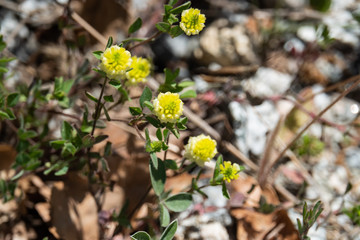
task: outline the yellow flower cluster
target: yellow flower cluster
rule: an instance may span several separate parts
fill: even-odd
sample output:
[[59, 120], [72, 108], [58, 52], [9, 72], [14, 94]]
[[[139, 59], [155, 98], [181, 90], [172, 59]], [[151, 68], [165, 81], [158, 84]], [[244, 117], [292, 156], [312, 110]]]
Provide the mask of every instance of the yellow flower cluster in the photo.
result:
[[179, 94], [175, 93], [168, 92], [164, 93], [160, 93], [157, 98], [153, 101], [154, 109], [153, 111], [160, 121], [165, 122], [170, 122], [174, 123], [179, 119], [183, 112], [183, 103], [179, 96]]
[[101, 62], [99, 66], [100, 69], [106, 73], [108, 78], [113, 79], [118, 79], [123, 77], [128, 69], [129, 69], [132, 61], [130, 52], [125, 49], [125, 48], [115, 45], [106, 49], [101, 56]]
[[150, 62], [146, 59], [139, 57], [134, 56], [131, 58], [132, 62], [130, 66], [131, 70], [127, 72], [126, 73], [127, 82], [125, 83], [128, 85], [135, 85], [141, 82], [146, 82], [146, 78], [150, 73], [151, 66]]
[[225, 180], [229, 182], [232, 180], [236, 179], [239, 177], [240, 167], [239, 165], [235, 163], [232, 165], [230, 161], [225, 161], [224, 163], [220, 165], [220, 173], [223, 174], [223, 180]]
[[211, 137], [201, 134], [201, 135], [194, 137], [190, 137], [188, 144], [185, 147], [185, 152], [184, 156], [189, 160], [194, 162], [200, 166], [204, 166], [204, 163], [210, 161], [217, 153], [216, 145], [217, 145], [216, 141], [211, 138]]
[[205, 26], [205, 22], [206, 18], [204, 14], [200, 14], [200, 10], [199, 9], [189, 8], [191, 9], [184, 10], [181, 15], [181, 18], [180, 27], [188, 36], [193, 35], [197, 35]]

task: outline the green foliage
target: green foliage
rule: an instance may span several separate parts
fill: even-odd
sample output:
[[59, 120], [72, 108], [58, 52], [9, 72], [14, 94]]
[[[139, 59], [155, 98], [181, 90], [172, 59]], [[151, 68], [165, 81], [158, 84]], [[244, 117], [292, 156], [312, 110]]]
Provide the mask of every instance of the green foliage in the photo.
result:
[[303, 155], [312, 156], [316, 156], [322, 152], [325, 146], [325, 144], [321, 141], [315, 137], [313, 136], [308, 135], [304, 135], [303, 137], [298, 140], [292, 149], [300, 156], [305, 156]]
[[310, 6], [314, 9], [321, 12], [327, 12], [330, 8], [332, 1], [333, 0], [310, 0]]
[[354, 225], [356, 225], [360, 226], [360, 205], [356, 205], [353, 207], [348, 209], [344, 209], [343, 212], [344, 213], [348, 216]]
[[300, 220], [301, 219], [297, 219], [297, 223], [300, 237], [301, 240], [306, 240], [310, 239], [307, 235], [308, 232], [310, 228], [311, 228], [318, 218], [323, 210], [322, 206], [321, 205], [321, 201], [318, 201], [314, 206], [313, 208], [308, 209], [307, 203], [305, 202], [304, 201], [303, 211], [302, 213], [303, 217], [302, 224]]

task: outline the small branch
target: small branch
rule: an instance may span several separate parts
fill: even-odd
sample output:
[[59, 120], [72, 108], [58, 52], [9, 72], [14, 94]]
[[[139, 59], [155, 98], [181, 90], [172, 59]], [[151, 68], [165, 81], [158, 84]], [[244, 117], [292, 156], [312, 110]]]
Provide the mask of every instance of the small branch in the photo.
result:
[[282, 157], [291, 146], [295, 143], [297, 139], [301, 137], [306, 130], [315, 122], [319, 120], [323, 114], [329, 110], [332, 107], [340, 100], [360, 84], [360, 78], [358, 78], [356, 82], [351, 85], [348, 89], [343, 92], [332, 102], [316, 116], [299, 132], [298, 132], [286, 146], [279, 154], [276, 159], [275, 159], [267, 170], [268, 171], [264, 172], [265, 178], [266, 178], [274, 166]]
[[323, 93], [329, 92], [347, 84], [358, 80], [359, 78], [360, 80], [360, 75], [356, 75], [356, 76], [351, 77], [343, 81], [339, 82], [327, 87], [324, 89], [309, 96], [304, 99], [299, 99], [302, 103], [306, 102], [312, 99], [317, 95]]
[[105, 78], [104, 81], [99, 98], [98, 99], [97, 106], [96, 104], [95, 116], [92, 128], [91, 135], [93, 138], [95, 130], [96, 126], [96, 123], [100, 116], [102, 106], [101, 102], [104, 92], [107, 81], [107, 78]]
[[156, 38], [162, 34], [162, 32], [158, 31], [157, 32], [145, 40], [132, 46], [128, 48], [129, 51], [132, 50], [137, 47], [145, 44], [151, 41]]

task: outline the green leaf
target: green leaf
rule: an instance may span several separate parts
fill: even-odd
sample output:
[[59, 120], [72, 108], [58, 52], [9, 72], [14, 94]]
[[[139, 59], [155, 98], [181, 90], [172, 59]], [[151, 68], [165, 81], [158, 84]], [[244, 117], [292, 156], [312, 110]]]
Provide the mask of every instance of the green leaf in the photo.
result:
[[94, 143], [95, 144], [99, 143], [103, 141], [108, 138], [108, 135], [100, 135], [96, 137]]
[[179, 1], [177, 0], [170, 0], [169, 3], [169, 5], [173, 6]]
[[153, 111], [154, 107], [152, 103], [149, 101], [144, 101], [144, 106], [145, 106], [151, 111]]
[[117, 80], [113, 80], [113, 79], [109, 81], [109, 84], [116, 88], [117, 89], [121, 86], [121, 82]]
[[61, 88], [64, 93], [67, 94], [68, 94], [72, 87], [75, 81], [71, 79], [68, 80], [64, 81], [63, 82]]
[[107, 121], [111, 121], [110, 115], [109, 115], [108, 111], [104, 105], [103, 103], [102, 106], [102, 107], [104, 111], [104, 113], [106, 117]]
[[68, 152], [69, 153], [73, 155], [74, 156], [77, 150], [75, 146], [71, 143], [70, 142], [66, 142], [63, 147], [62, 153]]
[[11, 117], [5, 112], [0, 110], [0, 117], [1, 117], [5, 119], [9, 119]]
[[180, 26], [175, 26], [171, 28], [170, 32], [170, 36], [173, 38], [177, 37], [184, 33], [182, 29], [181, 30]]
[[108, 164], [108, 163], [105, 158], [101, 157], [103, 158], [100, 158], [101, 166], [102, 164], [102, 169], [107, 172], [111, 171], [110, 170]]
[[164, 190], [165, 180], [166, 182], [166, 176], [165, 169], [163, 161], [158, 161], [158, 166], [156, 169], [152, 161], [150, 161], [149, 165], [151, 182], [155, 193], [159, 197]]
[[191, 89], [192, 90], [188, 90], [181, 94], [180, 93], [180, 97], [181, 99], [190, 98], [196, 98], [197, 94], [196, 95], [196, 91]]
[[180, 135], [178, 130], [177, 129], [172, 127], [173, 128], [168, 128], [174, 135], [175, 137], [179, 139]]
[[90, 99], [90, 100], [95, 102], [96, 104], [98, 101], [98, 99], [90, 93], [86, 91], [85, 92], [85, 93], [88, 99]]
[[168, 169], [177, 170], [178, 168], [176, 161], [168, 159], [166, 159], [165, 161], [164, 159], [164, 164], [167, 170]]
[[34, 131], [32, 130], [26, 131], [22, 129], [19, 129], [18, 133], [19, 139], [24, 140], [31, 138], [33, 138], [37, 136], [38, 134]]
[[159, 204], [160, 218], [160, 223], [162, 227], [165, 227], [169, 225], [170, 221], [170, 216], [169, 212], [165, 207], [163, 204]]
[[153, 165], [155, 168], [156, 169], [158, 169], [158, 159], [155, 152], [151, 152], [153, 153], [150, 153], [150, 157]]
[[117, 89], [118, 91], [123, 97], [126, 101], [130, 101], [131, 99], [126, 89], [124, 88], [120, 85]]
[[168, 23], [164, 22], [158, 22], [160, 23], [156, 23], [156, 25], [155, 25], [158, 30], [162, 32], [169, 32], [171, 27], [172, 26]]
[[[173, 14], [169, 14], [167, 17], [167, 22], [171, 25], [172, 25], [180, 20], [175, 16], [177, 15]], [[171, 34], [171, 29], [170, 32]]]
[[162, 141], [162, 133], [160, 128], [158, 128], [156, 132], [156, 135], [159, 141]]
[[141, 28], [142, 24], [142, 20], [141, 18], [137, 18], [134, 22], [129, 28], [128, 30], [128, 34], [131, 34], [135, 32]]
[[68, 122], [64, 121], [62, 124], [61, 129], [61, 135], [62, 139], [66, 140], [70, 140], [72, 136], [72, 127]]
[[156, 118], [154, 118], [150, 116], [145, 116], [145, 119], [151, 124], [155, 127], [157, 128], [161, 128], [163, 127], [160, 121]]
[[12, 107], [14, 106], [18, 103], [20, 96], [20, 94], [18, 93], [12, 93], [8, 95], [7, 98], [7, 105], [8, 107]]
[[54, 175], [57, 176], [65, 175], [68, 171], [69, 170], [69, 166], [67, 165], [65, 166], [63, 166], [60, 170], [56, 171]]
[[180, 193], [167, 198], [164, 202], [165, 206], [170, 210], [176, 212], [180, 212], [184, 211], [191, 205], [192, 201], [192, 195], [188, 193]]
[[1, 67], [0, 65], [0, 73], [7, 73], [8, 71], [8, 69], [4, 67]]
[[104, 155], [105, 156], [110, 156], [111, 155], [111, 151], [112, 143], [111, 142], [107, 142], [105, 146]]
[[113, 38], [110, 36], [107, 42], [107, 44], [105, 49], [110, 48], [112, 46], [113, 42]]
[[219, 183], [218, 182], [218, 177], [220, 173], [220, 166], [223, 162], [223, 158], [222, 155], [219, 155], [217, 159], [215, 167], [213, 176], [212, 180], [211, 180], [213, 184]]
[[310, 6], [314, 9], [321, 12], [325, 12], [329, 10], [332, 2], [332, 0], [310, 0]]
[[54, 148], [55, 149], [59, 149], [63, 147], [66, 141], [67, 140], [53, 140], [55, 141], [50, 141], [50, 146]]
[[103, 51], [95, 51], [91, 53], [96, 57], [94, 58], [96, 58], [100, 60], [101, 58], [102, 53], [103, 55]]
[[144, 107], [144, 102], [147, 101], [151, 101], [152, 97], [152, 93], [150, 89], [146, 86], [143, 91], [142, 95], [140, 97], [139, 102], [140, 100], [140, 105], [143, 110]]
[[189, 1], [185, 3], [171, 10], [170, 9], [170, 13], [176, 14], [180, 14], [181, 13], [185, 10], [189, 8], [191, 6], [191, 2]]
[[137, 232], [131, 236], [131, 239], [134, 240], [151, 240], [151, 238], [148, 233], [147, 233], [143, 231], [139, 231]]
[[230, 199], [230, 197], [228, 191], [226, 187], [226, 185], [225, 181], [223, 181], [222, 188], [222, 193], [225, 198]]
[[169, 85], [173, 83], [176, 78], [179, 74], [180, 69], [179, 68], [177, 69], [173, 72], [169, 69], [167, 68], [164, 69], [165, 75], [165, 84]]
[[113, 96], [112, 95], [108, 95], [103, 97], [106, 102], [114, 102]]
[[137, 107], [129, 107], [129, 110], [132, 116], [135, 116], [143, 114], [142, 113], [142, 112], [141, 108]]
[[174, 220], [165, 230], [162, 235], [161, 234], [160, 240], [172, 240], [176, 232], [177, 228], [177, 224], [178, 224], [177, 220]]
[[185, 81], [178, 83], [178, 87], [184, 88], [192, 86], [193, 86], [196, 84], [192, 81]]
[[22, 169], [21, 171], [11, 178], [11, 182], [12, 181], [19, 179], [24, 173], [24, 170]]
[[95, 68], [92, 69], [92, 70], [98, 73], [103, 77], [105, 78], [107, 75], [105, 72], [99, 69]]

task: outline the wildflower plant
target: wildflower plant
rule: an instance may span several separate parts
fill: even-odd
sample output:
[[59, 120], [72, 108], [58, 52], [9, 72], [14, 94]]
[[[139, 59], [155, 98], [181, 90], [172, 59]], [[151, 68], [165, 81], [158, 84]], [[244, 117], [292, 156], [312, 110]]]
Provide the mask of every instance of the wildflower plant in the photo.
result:
[[[96, 51], [92, 53], [99, 61], [93, 71], [99, 74], [103, 79], [99, 96], [95, 96], [86, 90], [84, 94], [90, 102], [84, 106], [81, 116], [66, 114], [55, 109], [49, 110], [50, 103], [63, 110], [71, 108], [77, 98], [71, 95], [71, 90], [75, 88], [79, 81], [88, 77], [89, 62], [85, 61], [79, 69], [76, 79], [55, 78], [53, 88], [43, 88], [40, 80], [29, 86], [20, 84], [14, 92], [9, 91], [3, 86], [4, 75], [8, 70], [5, 64], [14, 59], [0, 58], [0, 119], [14, 122], [18, 129], [16, 133], [17, 143], [16, 149], [17, 155], [13, 167], [17, 172], [10, 180], [0, 180], [0, 194], [6, 202], [14, 197], [17, 180], [26, 174], [40, 172], [45, 175], [53, 174], [55, 177], [65, 175], [70, 171], [77, 171], [88, 177], [88, 182], [103, 192], [108, 185], [103, 178], [103, 173], [109, 171], [106, 159], [111, 153], [112, 144], [108, 140], [102, 152], [93, 152], [93, 146], [108, 139], [108, 135], [97, 135], [95, 129], [106, 127], [106, 122], [112, 120], [110, 109], [131, 100], [129, 88], [140, 83], [144, 83], [151, 73], [151, 62], [145, 58], [130, 55], [132, 49], [149, 41], [164, 33], [174, 38], [184, 33], [191, 35], [197, 34], [204, 28], [205, 16], [197, 9], [190, 8], [190, 1], [176, 7], [177, 0], [171, 0], [164, 7], [164, 13], [162, 21], [156, 24], [157, 32], [149, 38], [142, 40], [129, 37], [116, 45], [110, 37], [103, 51]], [[139, 137], [145, 140], [145, 149], [149, 154], [149, 167], [151, 186], [157, 198], [157, 206], [161, 227], [165, 228], [159, 239], [172, 239], [177, 229], [177, 220], [170, 221], [170, 212], [182, 212], [192, 204], [192, 194], [196, 192], [203, 194], [197, 183], [198, 177], [194, 178], [188, 191], [175, 194], [164, 191], [166, 180], [166, 170], [173, 171], [177, 174], [187, 170], [184, 163], [186, 158], [201, 168], [218, 153], [216, 141], [205, 135], [190, 138], [185, 150], [184, 160], [180, 167], [175, 160], [165, 158], [171, 134], [179, 139], [181, 131], [187, 129], [186, 125], [188, 120], [183, 114], [184, 100], [196, 97], [196, 91], [186, 89], [195, 84], [191, 81], [178, 81], [179, 69], [173, 70], [164, 68], [164, 80], [154, 92], [145, 86], [138, 103], [131, 101], [129, 109], [131, 117], [128, 124], [137, 130]], [[229, 197], [225, 182], [236, 178], [242, 168], [236, 164], [223, 163], [221, 154], [217, 160], [215, 171], [209, 185], [223, 185], [223, 195]], [[49, 132], [49, 123], [52, 119], [52, 114], [70, 116], [74, 121], [62, 121], [60, 128], [60, 137], [55, 140]], [[126, 204], [119, 214], [113, 216], [112, 220], [118, 222], [114, 235], [123, 227], [129, 227], [131, 216], [125, 214]], [[139, 17], [128, 29], [129, 36], [141, 28], [143, 22]], [[132, 235], [131, 239], [152, 239], [148, 233], [141, 231]], [[91, 193], [101, 211], [101, 196], [90, 188]], [[106, 95], [107, 86], [117, 89], [116, 94]], [[156, 128], [156, 139], [149, 134], [149, 128]], [[149, 123], [142, 134], [139, 125], [144, 122]], [[0, 52], [6, 47], [0, 36]], [[45, 112], [40, 119], [36, 111]], [[164, 158], [157, 157], [159, 152], [164, 152]], [[21, 103], [21, 108], [15, 108]]]
[[201, 14], [199, 9], [189, 8], [191, 9], [186, 10], [182, 12], [181, 17], [180, 27], [188, 36], [193, 35], [197, 35], [205, 26], [205, 22], [206, 18], [204, 14]]
[[217, 153], [216, 143], [217, 142], [210, 137], [202, 134], [201, 135], [194, 137], [190, 137], [188, 144], [185, 147], [185, 152], [184, 156], [191, 161], [195, 162], [199, 166], [203, 167], [205, 163], [211, 161]]
[[134, 56], [130, 59], [132, 60], [130, 67], [131, 70], [126, 72], [126, 80], [127, 78], [126, 85], [132, 86], [141, 83], [145, 83], [147, 78], [151, 71], [151, 63], [145, 58]]
[[223, 176], [223, 179], [227, 181], [227, 182], [231, 182], [231, 180], [233, 180], [238, 179], [239, 175], [239, 174], [241, 170], [240, 166], [236, 163], [231, 164], [231, 162], [229, 161], [225, 161], [224, 163], [220, 165], [220, 171]]

